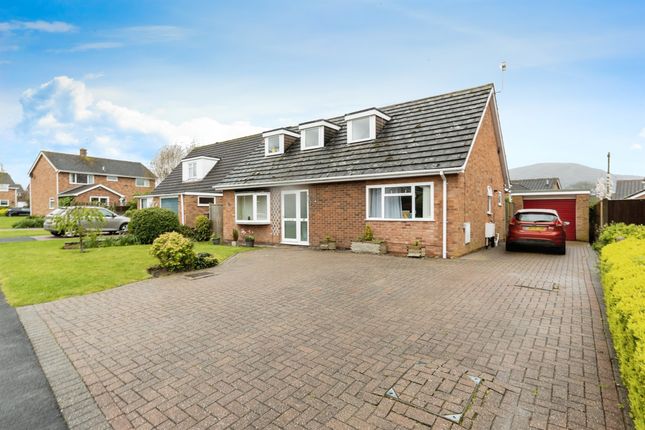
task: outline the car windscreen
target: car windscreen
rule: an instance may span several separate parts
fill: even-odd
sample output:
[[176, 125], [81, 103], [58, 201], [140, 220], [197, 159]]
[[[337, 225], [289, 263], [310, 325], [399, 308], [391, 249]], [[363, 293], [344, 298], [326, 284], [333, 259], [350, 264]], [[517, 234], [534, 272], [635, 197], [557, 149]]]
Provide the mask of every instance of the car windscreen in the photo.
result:
[[528, 212], [526, 213], [520, 213], [516, 214], [515, 218], [519, 221], [524, 222], [554, 222], [557, 220], [557, 216], [551, 213], [535, 212]]

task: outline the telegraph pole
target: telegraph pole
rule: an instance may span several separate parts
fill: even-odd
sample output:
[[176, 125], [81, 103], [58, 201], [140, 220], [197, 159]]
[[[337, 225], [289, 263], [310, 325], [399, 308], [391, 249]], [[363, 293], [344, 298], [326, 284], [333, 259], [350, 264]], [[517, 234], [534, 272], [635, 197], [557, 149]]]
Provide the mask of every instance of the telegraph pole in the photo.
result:
[[610, 169], [610, 161], [611, 155], [609, 151], [607, 154], [607, 170], [606, 187], [607, 199], [611, 199], [612, 189], [612, 185]]

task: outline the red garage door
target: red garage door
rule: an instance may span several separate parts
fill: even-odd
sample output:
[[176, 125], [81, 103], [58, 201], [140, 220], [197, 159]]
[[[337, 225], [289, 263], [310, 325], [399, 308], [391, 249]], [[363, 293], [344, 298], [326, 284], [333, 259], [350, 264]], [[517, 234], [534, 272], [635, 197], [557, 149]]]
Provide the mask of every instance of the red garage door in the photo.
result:
[[524, 209], [552, 209], [557, 211], [561, 219], [570, 223], [565, 229], [567, 237], [567, 240], [576, 240], [576, 199], [536, 199], [532, 200], [524, 199]]

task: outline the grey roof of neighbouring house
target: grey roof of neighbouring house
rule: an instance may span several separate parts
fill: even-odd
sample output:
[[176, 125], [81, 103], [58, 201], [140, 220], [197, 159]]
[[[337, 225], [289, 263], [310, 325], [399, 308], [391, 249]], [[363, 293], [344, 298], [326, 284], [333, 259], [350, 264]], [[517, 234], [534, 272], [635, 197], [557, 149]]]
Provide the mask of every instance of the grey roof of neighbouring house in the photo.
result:
[[624, 199], [645, 190], [645, 178], [640, 179], [624, 180], [617, 180], [615, 193], [612, 195], [612, 199]]
[[215, 143], [194, 148], [184, 159], [201, 156], [219, 158], [218, 162], [204, 178], [203, 180], [199, 181], [183, 183], [182, 180], [182, 162], [153, 190], [152, 195], [171, 194], [189, 192], [207, 192], [212, 193], [216, 191], [212, 187], [222, 180], [253, 148], [260, 135], [255, 135], [222, 142]]
[[551, 178], [543, 178], [521, 179], [512, 179], [511, 182], [513, 191], [526, 191], [549, 190], [556, 190], [561, 189], [560, 182], [559, 178], [555, 177]]
[[90, 156], [83, 156], [76, 154], [70, 154], [47, 151], [41, 151], [59, 171], [72, 172], [129, 177], [138, 177], [151, 179], [155, 179], [155, 175], [146, 167], [142, 163], [129, 161], [94, 157]]
[[[347, 126], [343, 116], [326, 120], [342, 127], [322, 148], [300, 151], [299, 139], [286, 150], [284, 154], [265, 157], [262, 134], [245, 137], [252, 151], [216, 188], [242, 186], [247, 187], [302, 181], [311, 181], [374, 174], [389, 174], [463, 167], [489, 98], [494, 88], [491, 83], [483, 86], [379, 108], [383, 112], [391, 117], [374, 140], [347, 144]], [[298, 132], [298, 127], [286, 127], [289, 131]]]
[[10, 174], [7, 172], [0, 171], [0, 184], [7, 184], [12, 188], [16, 187], [17, 188], [21, 189], [22, 187], [14, 182]]

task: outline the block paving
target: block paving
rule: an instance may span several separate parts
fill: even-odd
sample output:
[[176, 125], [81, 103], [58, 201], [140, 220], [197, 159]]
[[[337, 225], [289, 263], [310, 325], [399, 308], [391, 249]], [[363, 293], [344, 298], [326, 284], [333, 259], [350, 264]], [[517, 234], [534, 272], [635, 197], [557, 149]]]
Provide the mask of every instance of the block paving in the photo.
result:
[[[566, 256], [519, 252], [508, 254], [499, 248], [475, 253], [458, 260], [424, 260], [289, 248], [266, 249], [240, 255], [211, 270], [216, 276], [190, 280], [181, 275], [150, 280], [100, 293], [24, 308], [20, 311], [27, 330], [46, 325], [55, 343], [78, 374], [83, 386], [49, 380], [57, 396], [74, 389], [86, 404], [85, 389], [113, 429], [255, 428], [412, 429], [629, 429], [622, 407], [603, 321], [593, 252], [587, 244], [571, 243]], [[101, 421], [90, 406], [83, 407], [86, 421], [68, 411], [66, 418], [75, 422], [74, 428], [91, 428]], [[464, 413], [458, 424], [441, 417], [442, 413]], [[52, 355], [44, 345], [36, 350], [42, 362]], [[398, 399], [385, 395], [394, 386]]]

